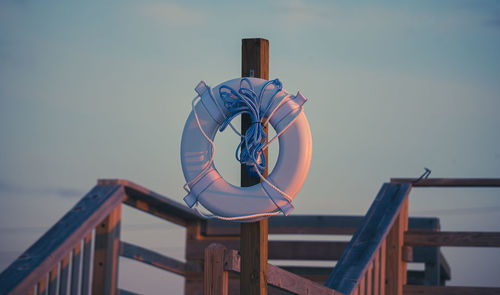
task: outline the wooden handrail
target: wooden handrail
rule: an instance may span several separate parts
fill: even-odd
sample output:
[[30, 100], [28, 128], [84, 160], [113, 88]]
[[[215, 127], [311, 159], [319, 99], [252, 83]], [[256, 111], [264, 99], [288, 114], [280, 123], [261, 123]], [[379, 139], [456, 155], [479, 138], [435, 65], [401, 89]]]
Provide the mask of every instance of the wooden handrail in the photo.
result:
[[0, 275], [0, 294], [22, 294], [27, 293], [46, 274], [59, 264], [72, 249], [125, 199], [125, 192], [122, 186], [116, 185], [101, 185], [95, 187], [88, 193], [64, 216], [36, 242], [4, 271]]
[[[38, 284], [39, 289], [55, 290], [59, 266], [61, 265], [59, 283], [64, 284], [70, 284], [71, 291], [80, 286], [83, 293], [89, 292], [91, 276], [94, 276], [93, 282], [94, 294], [114, 294], [116, 288], [117, 264], [117, 258], [119, 254], [118, 244], [120, 228], [121, 203], [123, 203], [182, 226], [186, 226], [190, 222], [203, 220], [194, 211], [177, 202], [168, 199], [154, 192], [127, 180], [117, 179], [103, 179], [88, 193], [62, 218], [44, 235], [5, 270], [0, 275], [0, 294], [9, 294], [28, 293], [32, 291], [34, 286]], [[92, 232], [99, 225], [96, 231], [93, 273], [89, 272], [92, 264], [91, 257]], [[66, 278], [68, 272], [66, 260], [69, 260], [69, 252], [73, 252], [71, 278]], [[83, 240], [83, 254], [81, 246]], [[47, 276], [50, 277], [46, 285]]]
[[182, 226], [186, 226], [188, 222], [204, 220], [200, 216], [196, 214], [194, 210], [188, 208], [184, 205], [167, 198], [153, 191], [127, 180], [121, 179], [98, 179], [98, 185], [120, 185], [124, 187], [126, 195], [124, 203], [132, 207]]
[[390, 183], [411, 183], [413, 187], [500, 187], [500, 178], [429, 178], [425, 179], [409, 178], [392, 178]]
[[[362, 224], [352, 238], [349, 244], [330, 275], [325, 285], [346, 294], [351, 294], [354, 288], [366, 284], [363, 278], [371, 263], [378, 258], [381, 262], [385, 263], [385, 251], [383, 249], [386, 245], [385, 241], [402, 210], [407, 199], [411, 186], [410, 184], [389, 184], [385, 183], [382, 187], [364, 219]], [[373, 280], [379, 282], [384, 282], [383, 276], [385, 273], [385, 268], [381, 270], [380, 265], [373, 265], [378, 272], [379, 277]], [[406, 214], [401, 220], [408, 219]], [[381, 284], [377, 283], [378, 288], [382, 287]], [[401, 255], [397, 259], [402, 260]]]
[[468, 295], [472, 294], [477, 295], [496, 295], [500, 294], [500, 288], [496, 287], [474, 287], [452, 286], [434, 286], [412, 285], [405, 285], [403, 291], [403, 295]]
[[468, 247], [500, 247], [500, 232], [410, 232], [405, 233], [405, 245], [426, 246], [445, 246]]

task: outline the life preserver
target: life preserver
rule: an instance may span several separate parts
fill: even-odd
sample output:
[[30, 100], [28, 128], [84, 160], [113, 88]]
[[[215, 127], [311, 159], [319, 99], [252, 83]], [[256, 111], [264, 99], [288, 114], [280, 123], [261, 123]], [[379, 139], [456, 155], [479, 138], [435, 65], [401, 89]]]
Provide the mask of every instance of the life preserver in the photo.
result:
[[[187, 120], [183, 131], [181, 145], [181, 159], [182, 167], [189, 191], [184, 200], [189, 207], [193, 207], [198, 202], [215, 215], [224, 219], [240, 221], [255, 221], [281, 212], [287, 216], [293, 209], [291, 202], [301, 188], [306, 178], [311, 163], [312, 143], [310, 128], [302, 107], [303, 103], [307, 100], [299, 91], [296, 95], [291, 95], [284, 90], [274, 91], [272, 87], [264, 90], [262, 100], [267, 102], [271, 99], [278, 101], [267, 110], [266, 116], [272, 115], [269, 122], [277, 134], [286, 129], [279, 137], [279, 155], [275, 166], [265, 181], [250, 187], [237, 187], [224, 180], [216, 169], [213, 163], [212, 141], [229, 112], [219, 94], [220, 87], [225, 86], [237, 89], [242, 84], [242, 78], [238, 78], [220, 84], [212, 89], [201, 81], [195, 89], [200, 99], [196, 103], [193, 99], [193, 108]], [[257, 92], [268, 86], [268, 80], [253, 78], [245, 78]]]

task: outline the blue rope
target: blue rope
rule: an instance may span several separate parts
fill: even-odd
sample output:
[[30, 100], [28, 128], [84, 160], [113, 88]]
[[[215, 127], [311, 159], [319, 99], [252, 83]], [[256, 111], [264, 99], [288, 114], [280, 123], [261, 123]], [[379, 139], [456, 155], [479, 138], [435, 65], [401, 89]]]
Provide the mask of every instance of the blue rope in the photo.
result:
[[[282, 83], [277, 79], [266, 82], [258, 94], [255, 92], [250, 80], [246, 78], [242, 78], [240, 82], [240, 87], [237, 91], [229, 86], [224, 85], [219, 88], [219, 93], [229, 114], [219, 129], [222, 133], [230, 123], [237, 116], [243, 114], [248, 114], [251, 118], [251, 124], [245, 135], [243, 135], [235, 153], [235, 157], [241, 164], [245, 164], [249, 174], [255, 177], [260, 177], [256, 170], [263, 174], [266, 167], [266, 160], [263, 149], [267, 143], [267, 138], [264, 130], [263, 121], [263, 116], [267, 113], [278, 93], [282, 90]], [[270, 99], [267, 105], [262, 113], [260, 113], [264, 91], [269, 85], [275, 85], [277, 90]]]

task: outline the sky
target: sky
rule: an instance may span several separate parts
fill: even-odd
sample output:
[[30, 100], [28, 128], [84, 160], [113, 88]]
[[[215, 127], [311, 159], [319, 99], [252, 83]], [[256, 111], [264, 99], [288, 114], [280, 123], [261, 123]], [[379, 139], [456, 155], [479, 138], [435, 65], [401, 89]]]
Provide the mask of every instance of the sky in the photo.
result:
[[[0, 203], [0, 269], [4, 268], [38, 238], [102, 178], [125, 178], [182, 203], [184, 181], [180, 164], [180, 139], [197, 83], [201, 80], [212, 86], [241, 75], [241, 38], [267, 38], [270, 43], [270, 78], [279, 78], [290, 94], [300, 90], [309, 100], [304, 106], [313, 137], [312, 162], [307, 181], [294, 201], [295, 214], [365, 214], [381, 185], [392, 177], [419, 177], [426, 167], [432, 170], [431, 177], [500, 177], [500, 18], [500, 3], [496, 1], [356, 1], [124, 1], [24, 1], [0, 0]], [[500, 201], [498, 189], [415, 189], [410, 200], [410, 215], [439, 216], [443, 230], [500, 230]], [[444, 252], [452, 267], [453, 285], [500, 286], [500, 281], [491, 274], [500, 272], [500, 252], [495, 249], [444, 248]], [[123, 238], [138, 241], [182, 259], [182, 230], [125, 208]], [[231, 133], [216, 136], [217, 152], [215, 164], [227, 180], [239, 184], [239, 166], [232, 155], [238, 141]], [[178, 293], [182, 293], [182, 281], [175, 275], [164, 277], [158, 276], [158, 285], [167, 279]], [[123, 261], [120, 284], [126, 284], [131, 274], [129, 261]], [[473, 275], [462, 270], [470, 263], [478, 267]], [[152, 290], [137, 289], [154, 295]]]

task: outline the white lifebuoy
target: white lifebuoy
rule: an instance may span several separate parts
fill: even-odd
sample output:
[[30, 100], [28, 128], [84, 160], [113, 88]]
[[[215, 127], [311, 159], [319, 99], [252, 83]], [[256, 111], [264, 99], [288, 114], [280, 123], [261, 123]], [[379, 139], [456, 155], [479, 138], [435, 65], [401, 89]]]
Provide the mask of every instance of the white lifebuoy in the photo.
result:
[[[239, 88], [242, 82], [242, 78], [237, 78], [220, 84], [212, 89], [201, 81], [195, 89], [201, 99], [197, 103], [193, 103], [193, 110], [188, 117], [183, 131], [181, 145], [181, 160], [183, 172], [190, 192], [184, 199], [188, 206], [192, 207], [198, 202], [215, 215], [224, 219], [240, 221], [255, 221], [282, 212], [287, 216], [293, 208], [292, 200], [300, 190], [306, 178], [311, 163], [312, 143], [310, 128], [305, 115], [302, 109], [302, 105], [307, 99], [299, 92], [294, 96], [281, 89], [277, 94], [273, 87], [264, 89], [262, 100], [267, 103], [272, 99], [271, 94], [279, 103], [274, 104], [264, 116], [272, 115], [269, 122], [278, 135], [285, 127], [286, 129], [279, 137], [279, 152], [276, 164], [269, 176], [263, 182], [249, 187], [240, 187], [232, 185], [223, 179], [216, 169], [212, 161], [213, 157], [212, 144], [207, 138], [213, 141], [218, 129], [229, 113], [218, 91], [221, 86], [225, 85], [235, 89]], [[268, 80], [253, 78], [244, 78], [250, 81], [256, 92], [260, 91]]]

